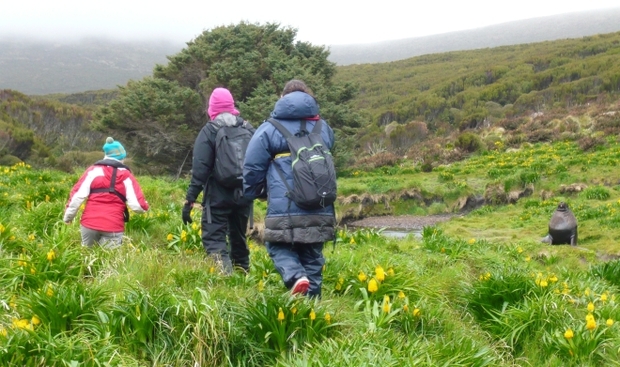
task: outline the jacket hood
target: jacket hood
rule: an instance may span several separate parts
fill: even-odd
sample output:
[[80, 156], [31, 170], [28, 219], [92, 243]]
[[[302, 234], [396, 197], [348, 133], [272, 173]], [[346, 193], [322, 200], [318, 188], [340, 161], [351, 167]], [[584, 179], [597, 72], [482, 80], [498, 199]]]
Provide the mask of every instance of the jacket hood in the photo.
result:
[[276, 102], [273, 112], [271, 113], [271, 117], [278, 119], [300, 119], [313, 117], [319, 114], [319, 107], [315, 99], [307, 93], [301, 92], [292, 92], [292, 93], [285, 95]]

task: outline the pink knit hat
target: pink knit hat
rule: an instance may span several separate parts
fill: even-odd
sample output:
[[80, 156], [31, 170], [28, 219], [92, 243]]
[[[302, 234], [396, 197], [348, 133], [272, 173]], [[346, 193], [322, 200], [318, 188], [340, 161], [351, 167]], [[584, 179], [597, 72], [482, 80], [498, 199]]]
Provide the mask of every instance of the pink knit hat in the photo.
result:
[[239, 111], [235, 109], [233, 96], [229, 90], [225, 88], [215, 88], [212, 93], [209, 99], [209, 104], [207, 112], [211, 120], [215, 119], [216, 116], [224, 112], [228, 112], [234, 115], [239, 115]]

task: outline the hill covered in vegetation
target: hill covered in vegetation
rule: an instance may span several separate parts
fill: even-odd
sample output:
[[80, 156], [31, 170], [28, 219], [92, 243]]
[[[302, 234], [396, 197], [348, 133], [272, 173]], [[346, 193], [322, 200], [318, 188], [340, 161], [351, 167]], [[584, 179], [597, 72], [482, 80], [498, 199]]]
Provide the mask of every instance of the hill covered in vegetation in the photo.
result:
[[620, 8], [607, 9], [563, 14], [522, 20], [504, 23], [473, 29], [434, 35], [364, 44], [342, 45], [330, 45], [330, 60], [342, 65], [373, 63], [380, 63], [401, 60], [422, 55], [441, 53], [452, 51], [491, 48], [500, 46], [521, 44], [581, 37], [620, 31]]

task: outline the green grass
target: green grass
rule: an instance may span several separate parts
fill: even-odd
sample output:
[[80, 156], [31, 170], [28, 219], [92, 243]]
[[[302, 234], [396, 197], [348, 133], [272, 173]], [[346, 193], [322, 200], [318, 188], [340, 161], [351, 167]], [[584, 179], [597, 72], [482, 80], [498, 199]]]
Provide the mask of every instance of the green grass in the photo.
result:
[[[138, 176], [152, 208], [148, 215], [132, 215], [124, 247], [114, 251], [81, 248], [78, 224], [64, 225], [61, 219], [67, 193], [76, 177], [53, 171], [36, 171], [24, 165], [0, 169], [0, 197], [6, 204], [0, 213], [0, 364], [32, 366], [102, 365], [247, 366], [580, 366], [617, 365], [620, 341], [619, 270], [620, 192], [603, 181], [617, 176], [619, 168], [611, 163], [620, 153], [616, 144], [592, 153], [581, 154], [573, 144], [535, 145], [512, 153], [491, 152], [429, 173], [416, 172], [397, 175], [398, 180], [387, 179], [379, 172], [366, 172], [338, 182], [347, 195], [366, 195], [369, 186], [392, 201], [395, 212], [423, 214], [450, 211], [455, 189], [464, 195], [483, 194], [487, 183], [513, 179], [516, 187], [531, 179], [517, 172], [538, 172], [533, 194], [511, 205], [482, 206], [471, 213], [423, 230], [423, 239], [391, 239], [375, 229], [340, 230], [335, 245], [327, 244], [322, 299], [290, 298], [262, 245], [251, 242], [251, 272], [222, 276], [200, 247], [199, 227], [181, 224], [181, 205], [187, 182]], [[579, 220], [579, 247], [541, 245], [540, 241], [558, 200], [567, 201]], [[590, 188], [580, 193], [560, 193], [560, 184], [586, 183]], [[401, 193], [416, 189], [422, 198], [448, 199], [431, 201], [403, 199]], [[256, 202], [257, 223], [264, 215], [264, 203]], [[554, 196], [543, 201], [538, 195], [541, 190], [553, 190]], [[462, 192], [449, 186], [456, 181], [468, 183]], [[201, 212], [192, 212], [198, 223]]]

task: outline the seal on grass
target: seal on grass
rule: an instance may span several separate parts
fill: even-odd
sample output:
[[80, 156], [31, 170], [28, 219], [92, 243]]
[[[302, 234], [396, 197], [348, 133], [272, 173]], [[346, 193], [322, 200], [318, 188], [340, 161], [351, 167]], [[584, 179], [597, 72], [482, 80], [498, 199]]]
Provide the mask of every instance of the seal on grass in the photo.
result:
[[548, 234], [541, 242], [548, 243], [552, 245], [569, 244], [572, 246], [577, 246], [578, 232], [578, 226], [576, 218], [565, 202], [560, 202], [557, 208], [553, 214], [549, 223]]

